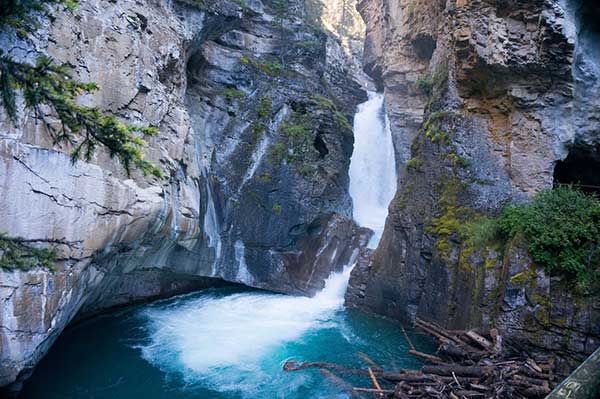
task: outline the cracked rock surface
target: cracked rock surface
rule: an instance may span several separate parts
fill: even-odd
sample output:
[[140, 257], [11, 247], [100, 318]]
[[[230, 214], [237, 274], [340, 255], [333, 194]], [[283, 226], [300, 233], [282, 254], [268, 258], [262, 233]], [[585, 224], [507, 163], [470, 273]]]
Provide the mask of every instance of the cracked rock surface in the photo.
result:
[[[310, 294], [321, 288], [328, 274], [352, 261], [371, 234], [352, 223], [347, 171], [354, 137], [341, 120], [351, 118], [357, 104], [366, 99], [355, 67], [357, 48], [344, 43], [343, 30], [331, 35], [313, 27], [302, 0], [291, 0], [285, 21], [278, 21], [269, 1], [247, 0], [244, 6], [232, 1], [206, 1], [202, 10], [177, 2], [155, 0], [127, 1], [89, 0], [72, 13], [57, 7], [28, 41], [19, 39], [9, 30], [0, 32], [0, 46], [16, 60], [32, 62], [42, 53], [70, 66], [79, 80], [97, 82], [99, 92], [79, 98], [83, 105], [97, 106], [129, 122], [158, 126], [161, 134], [150, 138], [145, 157], [165, 170], [166, 179], [146, 178], [135, 172], [128, 178], [117, 161], [99, 150], [91, 161], [71, 164], [68, 147], [53, 145], [43, 125], [31, 112], [21, 111], [16, 125], [0, 114], [0, 230], [38, 245], [56, 247], [60, 259], [54, 273], [44, 269], [0, 271], [0, 387], [25, 377], [69, 322], [111, 307], [230, 282], [294, 294]], [[299, 113], [311, 116], [310, 127], [303, 143], [297, 144], [281, 130]], [[315, 94], [335, 100], [335, 109], [315, 104]], [[356, 29], [350, 29], [352, 45], [357, 46]], [[257, 110], [268, 99], [268, 110]]]
[[[553, 186], [555, 165], [577, 152], [595, 160], [597, 142], [600, 137], [598, 123], [599, 43], [592, 2], [583, 1], [405, 0], [362, 0], [358, 7], [366, 22], [365, 68], [385, 94], [399, 168], [398, 192], [392, 203], [380, 247], [370, 256], [362, 256], [352, 275], [346, 299], [347, 304], [410, 322], [416, 317], [433, 320], [450, 329], [498, 327], [503, 336], [523, 349], [558, 354], [564, 374], [600, 345], [600, 297], [591, 295], [574, 295], [567, 283], [531, 265], [531, 258], [516, 244], [503, 252], [462, 250], [457, 234], [433, 234], [431, 220], [436, 218], [452, 223], [460, 209], [466, 208], [475, 213], [496, 215], [507, 203], [524, 201], [540, 190]], [[423, 125], [427, 120], [439, 126], [439, 134]], [[429, 96], [423, 88], [428, 81], [434, 87]]]

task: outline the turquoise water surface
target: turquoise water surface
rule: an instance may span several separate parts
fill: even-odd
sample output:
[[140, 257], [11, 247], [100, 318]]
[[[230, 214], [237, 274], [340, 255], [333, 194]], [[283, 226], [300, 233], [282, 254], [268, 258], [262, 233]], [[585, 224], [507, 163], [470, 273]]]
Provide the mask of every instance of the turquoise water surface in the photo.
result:
[[[314, 369], [285, 373], [281, 367], [286, 360], [333, 362], [350, 367], [367, 367], [358, 353], [363, 352], [387, 369], [416, 368], [421, 364], [408, 354], [400, 326], [387, 320], [342, 308], [346, 277], [341, 274], [329, 278], [325, 289], [314, 298], [293, 297], [239, 288], [209, 289], [201, 292], [130, 308], [82, 323], [64, 332], [26, 383], [21, 397], [35, 399], [82, 398], [130, 399], [227, 398], [347, 398], [340, 388]], [[411, 334], [416, 346], [425, 352], [434, 349], [427, 337]], [[363, 376], [346, 380], [357, 386], [370, 387], [370, 382]]]

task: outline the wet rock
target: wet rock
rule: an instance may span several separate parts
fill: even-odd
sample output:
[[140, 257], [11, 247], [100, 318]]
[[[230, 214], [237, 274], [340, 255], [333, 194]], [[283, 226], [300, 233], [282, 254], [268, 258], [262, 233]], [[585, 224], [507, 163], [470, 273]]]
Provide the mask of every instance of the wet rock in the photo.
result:
[[[529, 350], [556, 353], [561, 357], [561, 372], [567, 371], [598, 345], [600, 337], [590, 320], [598, 320], [597, 296], [575, 296], [568, 285], [535, 268], [526, 252], [516, 243], [508, 248], [483, 251], [461, 246], [458, 230], [460, 212], [496, 215], [507, 203], [525, 201], [540, 190], [553, 186], [555, 164], [575, 150], [593, 160], [584, 165], [593, 165], [596, 158], [577, 146], [596, 141], [597, 124], [587, 118], [597, 113], [598, 94], [591, 94], [598, 81], [598, 63], [589, 48], [597, 33], [587, 19], [594, 13], [581, 2], [411, 1], [362, 0], [358, 7], [366, 22], [365, 69], [385, 92], [400, 175], [396, 198], [392, 201], [385, 231], [378, 249], [355, 269], [346, 298], [347, 304], [410, 322], [417, 317], [433, 320], [449, 328], [497, 327], [509, 341]], [[431, 227], [434, 220], [441, 224], [437, 229]]]
[[[14, 59], [32, 61], [41, 53], [70, 65], [78, 79], [97, 82], [101, 90], [81, 98], [84, 105], [98, 106], [129, 122], [160, 127], [160, 134], [150, 139], [145, 156], [164, 170], [167, 179], [146, 178], [135, 171], [128, 178], [119, 163], [100, 150], [90, 162], [70, 163], [70, 147], [53, 145], [43, 125], [23, 111], [15, 127], [4, 114], [0, 115], [0, 230], [58, 249], [60, 260], [55, 271], [0, 271], [0, 387], [25, 376], [70, 321], [119, 305], [171, 295], [228, 281], [287, 293], [310, 294], [321, 288], [326, 275], [350, 262], [369, 235], [350, 221], [351, 209], [347, 172], [354, 138], [343, 121], [351, 117], [357, 104], [367, 99], [354, 68], [356, 51], [342, 45], [341, 38], [315, 28], [308, 18], [302, 1], [290, 1], [283, 36], [270, 2], [250, 0], [243, 7], [235, 1], [206, 1], [203, 10], [177, 2], [116, 2], [86, 1], [72, 14], [59, 7], [52, 10], [53, 24], [43, 24], [27, 42], [8, 30], [0, 31], [0, 44]], [[285, 134], [283, 129], [303, 117], [309, 126], [299, 142]], [[314, 101], [317, 94], [332, 100], [332, 105], [320, 106]]]

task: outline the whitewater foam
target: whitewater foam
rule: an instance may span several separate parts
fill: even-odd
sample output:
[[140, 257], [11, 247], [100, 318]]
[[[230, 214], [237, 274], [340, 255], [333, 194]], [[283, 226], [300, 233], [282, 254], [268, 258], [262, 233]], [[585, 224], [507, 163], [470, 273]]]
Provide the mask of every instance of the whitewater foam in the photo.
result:
[[354, 119], [354, 128], [355, 144], [349, 170], [350, 183], [349, 191], [353, 201], [353, 218], [360, 226], [367, 227], [373, 230], [375, 234], [369, 243], [370, 248], [377, 247], [384, 229], [385, 221], [388, 214], [388, 207], [395, 194], [397, 187], [397, 180], [395, 156], [389, 122], [384, 109], [384, 94], [370, 92], [368, 101], [360, 105]]
[[281, 371], [281, 365], [271, 363], [274, 353], [282, 350], [286, 344], [298, 341], [310, 330], [330, 327], [335, 312], [343, 308], [344, 296], [352, 267], [346, 267], [342, 272], [333, 274], [327, 279], [324, 289], [311, 298], [289, 296], [260, 292], [239, 293], [226, 296], [209, 295], [191, 300], [185, 297], [167, 306], [152, 307], [141, 312], [149, 327], [150, 342], [141, 348], [143, 358], [164, 371], [179, 374], [189, 383], [200, 382], [220, 391], [237, 390], [245, 397], [253, 397], [265, 381], [276, 378], [276, 370]]

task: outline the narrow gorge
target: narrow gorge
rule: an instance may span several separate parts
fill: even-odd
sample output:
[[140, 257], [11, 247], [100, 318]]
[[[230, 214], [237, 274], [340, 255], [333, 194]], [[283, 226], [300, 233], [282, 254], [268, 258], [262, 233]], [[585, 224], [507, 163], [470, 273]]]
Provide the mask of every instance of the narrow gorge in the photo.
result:
[[[373, 384], [376, 395], [407, 399], [401, 388], [378, 388], [384, 370], [419, 369], [427, 357], [437, 359], [435, 340], [412, 328], [426, 322], [448, 331], [469, 331], [502, 342], [505, 354], [494, 353], [494, 359], [553, 359], [552, 388], [600, 347], [600, 121], [600, 8], [591, 0], [174, 0], [6, 0], [0, 18], [0, 397], [39, 398], [320, 398], [373, 397], [351, 388]], [[521, 396], [520, 388], [486, 391], [473, 381], [462, 397], [543, 397], [551, 391], [547, 384], [533, 396]], [[294, 362], [318, 362], [335, 368], [288, 372]], [[455, 397], [428, 391], [420, 397]], [[534, 378], [546, 371], [535, 365]]]

